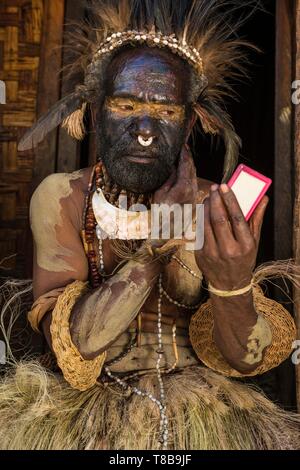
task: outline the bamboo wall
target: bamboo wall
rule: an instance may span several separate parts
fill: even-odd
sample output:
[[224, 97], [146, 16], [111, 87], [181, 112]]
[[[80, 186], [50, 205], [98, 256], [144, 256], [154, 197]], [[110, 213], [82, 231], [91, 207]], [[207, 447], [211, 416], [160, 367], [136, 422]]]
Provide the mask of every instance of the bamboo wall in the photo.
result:
[[33, 151], [17, 153], [17, 143], [20, 138], [36, 119], [36, 108], [38, 85], [39, 62], [43, 12], [43, 0], [1, 0], [0, 7], [0, 79], [6, 83], [6, 105], [0, 105], [0, 253], [0, 262], [6, 257], [11, 257], [2, 263], [0, 274], [20, 276], [25, 275], [26, 251], [26, 232], [28, 228], [28, 211], [30, 192], [34, 163]]

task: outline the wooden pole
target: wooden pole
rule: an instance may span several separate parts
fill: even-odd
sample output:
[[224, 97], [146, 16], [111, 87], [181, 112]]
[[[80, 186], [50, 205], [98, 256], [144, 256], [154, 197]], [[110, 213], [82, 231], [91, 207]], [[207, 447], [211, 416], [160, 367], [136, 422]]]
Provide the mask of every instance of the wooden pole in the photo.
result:
[[291, 138], [292, 134], [292, 108], [291, 93], [292, 71], [293, 66], [292, 59], [293, 40], [292, 35], [293, 24], [292, 13], [289, 0], [279, 0], [276, 4], [276, 85], [275, 108], [275, 157], [274, 180], [274, 224], [275, 228], [274, 239], [274, 255], [276, 260], [291, 258], [292, 254], [293, 222], [293, 195], [291, 189], [293, 185], [293, 142]]
[[[61, 95], [61, 86], [60, 73], [62, 62], [62, 50], [61, 46], [63, 42], [65, 0], [44, 0], [44, 9], [43, 32], [41, 46], [41, 57], [39, 77], [39, 83], [37, 109], [39, 116], [47, 112], [53, 104], [59, 100]], [[34, 176], [32, 184], [33, 189], [48, 175], [55, 172], [56, 168], [57, 144], [58, 130], [53, 130], [38, 147], [35, 152], [35, 161]]]
[[[62, 50], [58, 47], [62, 45], [64, 17], [64, 0], [43, 0], [43, 7], [42, 37], [40, 47], [40, 59], [36, 108], [37, 112], [37, 117], [39, 117], [48, 111], [52, 105], [56, 103], [60, 98], [61, 87], [60, 78], [60, 74], [62, 59]], [[58, 131], [54, 129], [34, 151], [34, 158], [33, 177], [30, 186], [30, 194], [32, 194], [41, 181], [49, 175], [55, 172], [56, 168], [57, 142]], [[23, 252], [26, 252], [26, 272], [28, 277], [32, 277], [32, 234], [28, 228], [25, 239]]]
[[[294, 182], [294, 144], [292, 136], [293, 128], [293, 108], [291, 98], [291, 85], [293, 78], [294, 54], [294, 10], [290, 0], [276, 0], [276, 50], [275, 125], [275, 150], [274, 173], [274, 248], [274, 260], [281, 260], [293, 258], [293, 216], [294, 194], [293, 188]], [[283, 363], [276, 371], [277, 387], [280, 403], [288, 408], [294, 403], [295, 391], [294, 366], [290, 360]], [[271, 293], [276, 301], [286, 303], [284, 280], [278, 289]]]
[[[294, 117], [295, 115], [295, 199], [294, 222], [294, 254], [297, 264], [300, 264], [300, 103], [294, 107], [295, 112]], [[295, 79], [300, 80], [300, 0], [295, 0], [295, 50], [296, 54], [295, 75]], [[297, 326], [297, 339], [300, 340], [300, 289], [296, 289], [295, 294], [295, 318]], [[296, 366], [296, 378], [297, 400], [298, 410], [300, 413], [300, 364]]]
[[[80, 144], [74, 139], [70, 137], [64, 129], [60, 128], [58, 130], [57, 161], [56, 170], [58, 172], [66, 172], [68, 173], [79, 169], [80, 151]], [[74, 28], [74, 24], [84, 21], [84, 8], [82, 0], [65, 0], [65, 8], [64, 23], [65, 23], [63, 39], [64, 44], [66, 44], [68, 33]], [[66, 72], [62, 73], [61, 93], [62, 97], [74, 91], [75, 86], [77, 83], [66, 77]], [[66, 50], [63, 51], [62, 64], [64, 66], [68, 64]]]

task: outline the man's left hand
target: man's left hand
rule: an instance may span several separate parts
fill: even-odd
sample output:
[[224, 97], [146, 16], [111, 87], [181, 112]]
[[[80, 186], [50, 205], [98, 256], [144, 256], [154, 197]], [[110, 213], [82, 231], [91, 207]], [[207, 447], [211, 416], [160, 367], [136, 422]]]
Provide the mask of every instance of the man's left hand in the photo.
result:
[[255, 267], [262, 225], [265, 212], [269, 201], [268, 197], [265, 196], [255, 211], [249, 223], [247, 223], [236, 198], [232, 190], [226, 185], [219, 186], [215, 185], [211, 187], [210, 197], [204, 201], [205, 211], [204, 233], [205, 239], [203, 248], [195, 253], [197, 264], [208, 282], [210, 282], [214, 288], [228, 291], [242, 288], [248, 285], [251, 281], [253, 271]]

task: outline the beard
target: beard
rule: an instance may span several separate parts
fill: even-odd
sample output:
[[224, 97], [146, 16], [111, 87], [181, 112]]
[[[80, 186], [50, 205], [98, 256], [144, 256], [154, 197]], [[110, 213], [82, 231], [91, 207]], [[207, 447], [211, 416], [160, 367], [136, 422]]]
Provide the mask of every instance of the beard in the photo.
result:
[[[116, 143], [112, 145], [99, 130], [97, 137], [97, 152], [99, 159], [101, 158], [111, 179], [123, 189], [136, 193], [152, 193], [161, 187], [167, 180], [170, 176], [175, 165], [178, 161], [184, 140], [183, 135], [177, 135], [176, 142], [172, 147], [163, 142], [159, 142], [156, 138], [150, 147], [144, 148], [134, 139], [129, 135], [124, 136]], [[150, 159], [148, 164], [136, 163], [128, 160], [128, 156], [137, 156]]]

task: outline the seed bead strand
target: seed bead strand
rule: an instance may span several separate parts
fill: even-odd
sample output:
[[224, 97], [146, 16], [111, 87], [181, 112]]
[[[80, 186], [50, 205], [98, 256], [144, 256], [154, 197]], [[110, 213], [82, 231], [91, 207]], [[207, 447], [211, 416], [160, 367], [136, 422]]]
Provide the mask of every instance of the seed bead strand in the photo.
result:
[[[158, 406], [160, 414], [159, 441], [163, 450], [168, 449], [169, 424], [167, 415], [166, 398], [162, 374], [172, 372], [177, 367], [178, 361], [178, 353], [176, 341], [176, 322], [174, 322], [172, 330], [172, 339], [175, 358], [175, 362], [171, 368], [167, 370], [161, 369], [161, 363], [164, 352], [162, 340], [162, 300], [165, 296], [168, 301], [181, 308], [193, 310], [199, 306], [189, 306], [182, 304], [171, 298], [163, 288], [162, 281], [162, 275], [160, 275], [158, 283], [158, 318], [157, 320], [158, 342], [156, 370], [159, 386], [159, 399], [155, 398], [152, 394], [134, 387], [130, 387], [126, 381], [116, 376], [112, 373], [107, 365], [104, 369], [108, 377], [119, 385], [124, 391], [134, 393], [138, 395], [149, 399]], [[93, 283], [95, 285], [100, 284], [101, 280], [100, 274], [105, 275], [105, 267], [103, 251], [103, 244], [100, 227], [97, 226], [91, 202], [91, 195], [93, 187], [93, 182], [90, 183], [89, 188], [90, 197], [87, 198], [86, 222], [86, 232], [87, 236], [86, 240], [89, 248], [89, 260], [92, 271]], [[108, 176], [103, 166], [100, 161], [95, 168], [95, 181], [96, 189], [101, 188], [110, 202], [114, 203], [109, 193], [114, 190], [117, 195], [117, 188], [108, 181]], [[126, 350], [123, 354], [111, 362], [110, 366], [118, 362], [126, 356], [137, 345], [135, 340]], [[97, 260], [93, 245], [95, 234], [98, 238], [100, 267], [97, 267]], [[129, 203], [145, 202], [145, 195], [139, 195], [136, 199], [136, 195], [130, 194]], [[190, 269], [175, 256], [178, 263], [195, 277], [200, 277]], [[98, 280], [100, 276], [100, 283]]]
[[173, 255], [172, 259], [174, 259], [181, 267], [187, 271], [194, 277], [202, 281], [203, 279], [203, 277], [202, 276], [198, 274], [190, 268], [184, 263], [175, 255]]
[[96, 288], [100, 286], [102, 281], [102, 277], [99, 272], [98, 268], [97, 257], [94, 246], [95, 239], [95, 235], [97, 223], [95, 218], [93, 209], [92, 204], [92, 197], [93, 189], [95, 185], [95, 177], [99, 163], [94, 168], [91, 178], [88, 190], [88, 194], [86, 198], [86, 207], [84, 211], [84, 231], [85, 247], [89, 264], [91, 276], [92, 287]]
[[163, 296], [162, 279], [162, 273], [159, 278], [158, 286], [159, 290], [158, 305], [158, 348], [157, 352], [158, 354], [158, 358], [156, 366], [158, 379], [160, 390], [160, 401], [163, 406], [161, 410], [160, 431], [160, 441], [162, 445], [162, 449], [165, 450], [168, 448], [168, 437], [169, 433], [168, 428], [168, 420], [166, 412], [165, 391], [162, 376], [162, 372], [160, 368], [161, 359], [164, 353], [162, 341], [162, 300]]
[[176, 369], [178, 365], [179, 359], [177, 344], [177, 339], [176, 334], [177, 330], [176, 319], [174, 319], [174, 321], [172, 329], [172, 340], [173, 350], [175, 358], [175, 361], [171, 368], [170, 368], [164, 372], [167, 374], [169, 374], [172, 372]]
[[162, 293], [162, 295], [171, 303], [172, 303], [178, 307], [181, 308], [189, 310], [194, 310], [200, 307], [202, 303], [200, 303], [194, 306], [188, 305], [186, 305], [182, 303], [180, 303], [172, 298], [170, 296], [163, 288], [161, 285]]
[[[152, 394], [134, 387], [130, 387], [127, 382], [116, 376], [111, 371], [107, 365], [104, 369], [108, 377], [114, 381], [127, 393], [131, 391], [139, 396], [149, 399], [158, 406], [160, 414], [160, 434], [159, 441], [163, 450], [166, 450], [168, 446], [168, 419], [166, 415], [165, 395], [164, 386], [162, 379], [162, 373], [160, 368], [160, 364], [163, 353], [162, 336], [162, 328], [161, 324], [162, 318], [161, 306], [162, 300], [162, 293], [160, 287], [159, 288], [160, 291], [158, 301], [158, 356], [156, 368], [160, 391], [160, 400], [156, 398]], [[96, 226], [96, 233], [99, 243], [99, 249], [100, 269], [103, 275], [105, 275], [105, 270], [102, 239], [100, 231], [100, 227]], [[110, 363], [110, 366], [118, 362], [125, 357], [136, 346], [136, 342], [133, 342], [122, 355]], [[87, 219], [90, 229], [92, 226], [90, 215], [90, 209], [93, 205], [89, 204], [87, 214]], [[97, 185], [101, 182], [101, 170], [96, 172], [97, 176]], [[94, 286], [97, 281], [97, 277], [94, 268], [92, 272]], [[94, 253], [90, 251], [90, 259], [93, 260]], [[159, 286], [162, 284], [162, 280], [160, 276]], [[95, 265], [90, 264], [93, 269]], [[93, 221], [96, 219], [93, 216]], [[90, 238], [88, 240], [90, 243]]]

